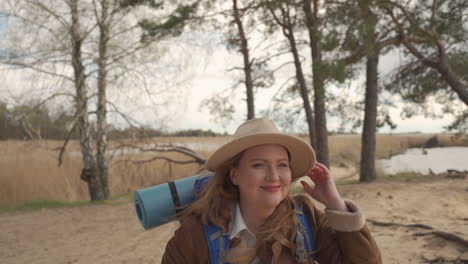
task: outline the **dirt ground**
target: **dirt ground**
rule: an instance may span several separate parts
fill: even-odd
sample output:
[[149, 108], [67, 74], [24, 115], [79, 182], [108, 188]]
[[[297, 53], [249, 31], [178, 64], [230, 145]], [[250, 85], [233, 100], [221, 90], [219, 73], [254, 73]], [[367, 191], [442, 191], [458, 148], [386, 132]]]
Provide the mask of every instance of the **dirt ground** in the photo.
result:
[[[99, 205], [28, 211], [0, 214], [0, 262], [5, 264], [10, 263], [159, 263], [164, 251], [165, 245], [177, 227], [175, 222], [147, 231], [142, 228], [135, 214], [133, 203], [126, 201], [118, 201], [111, 205]], [[452, 233], [468, 241], [468, 177], [450, 178], [443, 176], [428, 176], [423, 178], [379, 180], [368, 184], [354, 184], [338, 186], [343, 197], [356, 201], [369, 219], [384, 222], [407, 224], [422, 224], [431, 226], [440, 231]], [[432, 231], [414, 227], [388, 226], [377, 225], [367, 222], [382, 252], [384, 263], [468, 263], [468, 247], [427, 232]]]

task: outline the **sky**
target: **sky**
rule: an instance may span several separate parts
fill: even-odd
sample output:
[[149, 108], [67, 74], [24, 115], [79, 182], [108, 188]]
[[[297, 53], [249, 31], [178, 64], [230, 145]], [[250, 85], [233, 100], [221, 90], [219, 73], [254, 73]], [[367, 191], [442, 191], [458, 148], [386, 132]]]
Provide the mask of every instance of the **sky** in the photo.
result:
[[6, 29], [7, 23], [7, 18], [0, 10], [0, 32], [4, 31]]
[[[213, 33], [194, 32], [176, 40], [169, 44], [171, 56], [159, 62], [167, 65], [167, 69], [176, 68], [178, 72], [173, 74], [174, 80], [183, 75], [184, 80], [174, 87], [165, 88], [179, 91], [176, 96], [161, 99], [177, 103], [167, 106], [163, 106], [158, 109], [157, 114], [153, 111], [140, 105], [145, 99], [140, 100], [133, 98], [133, 103], [123, 103], [128, 112], [139, 122], [156, 127], [163, 127], [168, 130], [197, 129], [209, 129], [221, 133], [233, 133], [236, 127], [246, 119], [246, 106], [243, 93], [244, 87], [240, 86], [236, 96], [231, 99], [236, 108], [233, 122], [221, 122], [214, 120], [212, 115], [200, 106], [202, 101], [231, 87], [242, 76], [242, 72], [227, 71], [231, 66], [242, 66], [242, 56], [234, 51], [228, 51], [221, 42], [219, 34]], [[443, 131], [443, 127], [451, 122], [450, 118], [436, 120], [419, 116], [408, 119], [400, 118], [401, 104], [397, 103], [397, 108], [390, 110], [392, 118], [397, 125], [397, 129], [391, 130], [386, 126], [378, 131], [385, 133], [391, 132], [396, 133], [414, 132], [435, 133]], [[18, 88], [21, 82], [17, 76], [4, 76], [10, 85], [7, 91], [0, 88], [0, 99], [13, 96], [20, 97], [28, 93]], [[259, 117], [260, 110], [267, 108], [277, 87], [269, 89], [259, 89], [255, 96], [256, 115]], [[393, 52], [381, 59], [379, 66], [380, 76], [388, 72], [399, 64], [401, 57], [398, 52]], [[276, 81], [276, 87], [293, 74], [295, 69], [290, 68], [279, 72]], [[337, 121], [329, 116], [328, 123], [328, 129], [334, 131], [337, 127]], [[6, 28], [6, 19], [0, 15], [0, 36]], [[156, 124], [156, 116], [164, 116], [164, 124]], [[164, 83], [152, 83], [156, 86], [163, 86], [168, 85], [166, 79]], [[356, 86], [362, 85], [362, 78], [352, 84]], [[282, 64], [280, 60], [275, 64]], [[306, 61], [303, 65], [310, 65]], [[281, 60], [290, 60], [286, 57]], [[304, 66], [305, 71], [309, 68]], [[185, 63], [181, 64], [182, 59]]]
[[[207, 65], [199, 69], [193, 79], [192, 84], [188, 92], [189, 99], [184, 107], [185, 111], [180, 116], [174, 123], [173, 127], [180, 129], [190, 129], [194, 128], [211, 129], [218, 132], [224, 132], [233, 133], [238, 125], [245, 120], [246, 114], [246, 105], [242, 98], [245, 97], [240, 92], [236, 102], [236, 112], [234, 121], [224, 125], [219, 122], [213, 121], [211, 117], [205, 112], [199, 110], [199, 105], [202, 100], [222, 90], [231, 86], [234, 82], [225, 70], [232, 64], [241, 65], [240, 54], [233, 54], [221, 49], [211, 57]], [[442, 132], [444, 129], [452, 120], [451, 118], [437, 119], [426, 118], [423, 116], [417, 116], [407, 119], [403, 119], [400, 115], [402, 105], [398, 103], [396, 108], [390, 110], [392, 118], [397, 125], [397, 129], [391, 130], [387, 125], [378, 132], [387, 133], [401, 133], [412, 132], [435, 133]], [[255, 103], [257, 118], [259, 110], [267, 108], [271, 98], [276, 89], [264, 90], [266, 89], [260, 89], [255, 96]], [[398, 64], [399, 58], [398, 52], [388, 55], [382, 59], [379, 65], [379, 69], [382, 74], [389, 71]], [[333, 130], [337, 128], [337, 121], [328, 116], [328, 126], [329, 130]], [[283, 79], [277, 79], [275, 83], [281, 83], [285, 79], [283, 75]], [[354, 82], [358, 85], [364, 80]], [[243, 91], [243, 86], [239, 88]]]
[[[1, 11], [0, 9], [0, 37], [2, 37], [4, 31], [6, 30], [8, 21], [6, 16]], [[3, 50], [1, 46], [0, 47], [0, 53], [4, 51]]]

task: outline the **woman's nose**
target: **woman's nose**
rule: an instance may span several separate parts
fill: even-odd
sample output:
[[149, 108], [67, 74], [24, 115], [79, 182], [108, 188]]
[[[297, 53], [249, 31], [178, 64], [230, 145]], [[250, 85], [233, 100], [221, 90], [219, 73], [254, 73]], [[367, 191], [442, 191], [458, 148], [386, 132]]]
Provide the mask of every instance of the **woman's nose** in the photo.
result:
[[268, 171], [267, 179], [271, 180], [269, 181], [274, 181], [278, 180], [280, 175], [279, 174], [279, 170], [274, 166], [268, 166], [269, 170]]

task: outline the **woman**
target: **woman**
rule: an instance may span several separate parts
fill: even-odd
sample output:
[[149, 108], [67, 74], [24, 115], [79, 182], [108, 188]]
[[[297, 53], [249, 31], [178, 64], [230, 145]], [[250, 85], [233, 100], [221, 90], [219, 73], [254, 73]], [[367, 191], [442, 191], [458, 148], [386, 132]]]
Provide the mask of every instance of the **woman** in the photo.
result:
[[[315, 155], [313, 149], [304, 141], [297, 137], [281, 133], [272, 121], [264, 119], [255, 119], [244, 122], [235, 132], [234, 139], [219, 148], [207, 161], [206, 168], [216, 172], [196, 202], [187, 209], [182, 218], [181, 225], [167, 245], [162, 263], [213, 263], [213, 250], [219, 262], [234, 263], [314, 263], [314, 259], [319, 263], [381, 263], [380, 253], [366, 226], [364, 217], [353, 202], [342, 199], [326, 167], [319, 163], [315, 163]], [[309, 176], [315, 184], [314, 188], [304, 181], [301, 182], [307, 194], [293, 197], [289, 194], [291, 183], [305, 175]], [[214, 227], [222, 231], [228, 242], [224, 245], [220, 242], [219, 248], [214, 249], [206, 230]], [[304, 237], [315, 242], [315, 249], [304, 254]], [[299, 220], [302, 213], [305, 217], [312, 237], [307, 236]], [[325, 205], [325, 212], [320, 211], [314, 207], [310, 197]]]

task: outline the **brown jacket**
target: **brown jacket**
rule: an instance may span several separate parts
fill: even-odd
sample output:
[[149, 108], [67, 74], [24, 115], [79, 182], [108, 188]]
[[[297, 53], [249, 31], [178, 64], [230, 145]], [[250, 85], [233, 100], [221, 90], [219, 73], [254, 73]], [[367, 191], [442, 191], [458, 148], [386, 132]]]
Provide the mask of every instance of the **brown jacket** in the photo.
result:
[[[380, 252], [368, 229], [365, 225], [365, 220], [358, 207], [352, 201], [346, 201], [347, 205], [351, 212], [349, 213], [325, 210], [325, 212], [318, 210], [313, 204], [310, 199], [303, 196], [296, 201], [302, 201], [304, 213], [307, 217], [312, 230], [317, 249], [316, 256], [316, 261], [323, 264], [325, 263], [336, 264], [341, 263], [378, 264], [382, 263]], [[184, 220], [180, 227], [176, 230], [174, 235], [168, 243], [162, 260], [162, 264], [206, 263], [209, 263], [209, 253], [203, 230], [202, 225], [199, 219], [195, 217], [189, 217]], [[281, 253], [273, 250], [274, 259], [277, 259]], [[272, 248], [278, 248], [274, 244]]]

